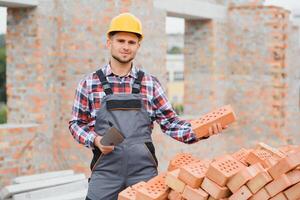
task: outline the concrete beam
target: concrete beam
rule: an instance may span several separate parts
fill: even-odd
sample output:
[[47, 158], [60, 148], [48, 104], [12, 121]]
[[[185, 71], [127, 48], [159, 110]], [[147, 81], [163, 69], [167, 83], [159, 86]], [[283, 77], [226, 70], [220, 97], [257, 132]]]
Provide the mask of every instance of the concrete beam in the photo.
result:
[[166, 10], [168, 16], [185, 18], [186, 19], [214, 19], [225, 20], [226, 16], [227, 10], [226, 6], [224, 6], [216, 4], [204, 2], [197, 0], [162, 0], [164, 1], [158, 0], [154, 0], [154, 6], [161, 9]]
[[19, 8], [34, 7], [38, 6], [38, 0], [0, 0], [0, 6], [4, 7], [17, 8]]
[[4, 199], [9, 198], [14, 195], [17, 194], [45, 188], [50, 187], [61, 185], [73, 182], [80, 181], [85, 179], [85, 175], [83, 174], [74, 174], [76, 175], [62, 176], [64, 177], [54, 178], [48, 179], [47, 181], [43, 180], [37, 181], [28, 182], [19, 184], [15, 184], [6, 186], [0, 190], [0, 199]]
[[74, 171], [72, 170], [64, 170], [60, 171], [56, 171], [44, 173], [31, 175], [24, 176], [20, 176], [13, 179], [13, 183], [20, 184], [20, 183], [24, 183], [34, 181], [46, 180], [52, 178], [62, 177], [64, 176], [73, 175], [74, 173]]

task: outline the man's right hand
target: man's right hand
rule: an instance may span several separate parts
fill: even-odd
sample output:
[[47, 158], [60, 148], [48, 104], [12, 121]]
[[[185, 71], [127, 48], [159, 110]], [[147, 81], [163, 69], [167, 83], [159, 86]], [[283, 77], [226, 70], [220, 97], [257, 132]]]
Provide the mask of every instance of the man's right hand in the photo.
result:
[[102, 136], [96, 136], [96, 138], [94, 140], [94, 145], [98, 147], [101, 152], [105, 155], [110, 153], [114, 150], [114, 146], [105, 146], [100, 143], [100, 142], [102, 138]]

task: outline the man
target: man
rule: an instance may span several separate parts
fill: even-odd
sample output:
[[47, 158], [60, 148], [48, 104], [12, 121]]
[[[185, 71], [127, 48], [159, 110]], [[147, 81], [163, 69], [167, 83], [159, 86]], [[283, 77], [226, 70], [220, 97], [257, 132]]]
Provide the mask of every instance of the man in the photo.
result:
[[[94, 155], [91, 165], [92, 174], [90, 179], [87, 200], [113, 200], [117, 199], [118, 193], [127, 187], [141, 181], [146, 181], [157, 175], [157, 161], [151, 137], [154, 120], [159, 124], [164, 133], [179, 141], [186, 143], [192, 143], [197, 141], [189, 123], [186, 121], [180, 120], [172, 108], [158, 80], [153, 76], [146, 74], [141, 70], [137, 69], [133, 64], [133, 60], [140, 46], [143, 36], [141, 22], [136, 17], [129, 13], [124, 13], [115, 17], [111, 22], [107, 35], [107, 41], [106, 45], [110, 52], [110, 62], [99, 70], [86, 76], [78, 85], [76, 92], [75, 100], [72, 111], [72, 118], [69, 123], [69, 128], [74, 138], [80, 143], [92, 149]], [[103, 146], [100, 142], [103, 136], [110, 127], [115, 127], [122, 133], [125, 138], [123, 142], [115, 146]], [[221, 132], [222, 128], [220, 124], [215, 124], [210, 129], [210, 135]]]

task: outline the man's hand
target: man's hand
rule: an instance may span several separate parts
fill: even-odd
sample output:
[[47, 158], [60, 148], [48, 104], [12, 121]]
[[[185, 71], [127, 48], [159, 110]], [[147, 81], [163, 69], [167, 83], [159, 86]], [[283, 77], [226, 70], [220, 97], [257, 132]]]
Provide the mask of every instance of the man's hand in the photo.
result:
[[222, 132], [222, 130], [226, 129], [228, 126], [226, 126], [222, 127], [220, 123], [215, 123], [209, 128], [209, 132], [208, 137], [214, 135], [214, 134], [218, 134]]
[[94, 145], [98, 147], [101, 152], [105, 155], [110, 153], [114, 150], [114, 146], [105, 146], [100, 143], [100, 142], [102, 138], [102, 136], [96, 136], [96, 138], [94, 140]]

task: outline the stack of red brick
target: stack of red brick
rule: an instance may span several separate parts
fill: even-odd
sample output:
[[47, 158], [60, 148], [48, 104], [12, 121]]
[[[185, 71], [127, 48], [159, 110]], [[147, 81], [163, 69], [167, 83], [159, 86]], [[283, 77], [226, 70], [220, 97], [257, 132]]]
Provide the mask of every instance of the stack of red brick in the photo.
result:
[[300, 147], [287, 145], [277, 149], [260, 142], [255, 149], [242, 149], [230, 155], [229, 154], [218, 157], [212, 160], [201, 160], [189, 154], [179, 154], [169, 162], [168, 172], [162, 174], [146, 182], [141, 182], [133, 186], [126, 189], [119, 194], [119, 200], [207, 200], [221, 199], [238, 200], [265, 200], [269, 199], [276, 200], [300, 200]]

